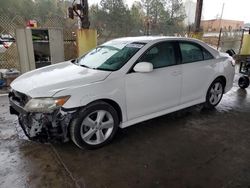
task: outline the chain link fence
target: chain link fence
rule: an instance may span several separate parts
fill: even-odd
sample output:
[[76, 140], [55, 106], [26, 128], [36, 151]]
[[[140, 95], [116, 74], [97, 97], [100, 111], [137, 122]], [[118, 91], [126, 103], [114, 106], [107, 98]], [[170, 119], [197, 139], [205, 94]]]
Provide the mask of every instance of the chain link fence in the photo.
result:
[[[6, 35], [12, 40], [7, 42], [7, 48], [2, 44], [0, 42], [0, 69], [6, 69], [15, 68], [20, 70], [20, 66], [18, 54], [17, 47], [15, 40], [15, 30], [18, 28], [26, 28], [26, 20], [22, 17], [17, 15], [11, 18], [1, 15], [0, 18], [0, 36]], [[77, 57], [76, 35], [76, 31], [78, 27], [78, 19], [74, 20], [67, 18], [59, 16], [45, 16], [41, 18], [34, 18], [37, 22], [38, 28], [63, 28], [64, 46], [64, 54], [65, 60], [73, 59]], [[218, 32], [208, 32], [203, 34], [202, 40], [207, 43], [224, 52], [229, 49], [234, 49], [237, 54], [240, 50], [242, 45], [244, 30], [225, 30], [225, 29]], [[189, 36], [187, 31], [184, 36]], [[183, 33], [182, 34], [178, 34], [178, 36], [183, 36]], [[101, 41], [100, 38], [97, 40]]]
[[216, 33], [217, 32], [208, 32], [203, 34], [202, 40], [207, 43], [213, 46], [223, 52], [225, 52], [230, 49], [232, 49], [237, 53], [239, 53], [242, 45], [244, 30], [226, 30], [221, 29], [220, 32]]
[[[26, 28], [26, 20], [22, 17], [17, 15], [12, 18], [7, 17], [1, 14], [0, 19], [0, 36], [9, 36], [0, 43], [0, 69], [6, 69], [15, 68], [20, 70], [20, 64], [18, 54], [17, 46], [15, 40], [16, 39], [15, 32], [17, 28]], [[76, 38], [76, 31], [78, 27], [78, 21], [63, 17], [59, 16], [48, 16], [41, 18], [34, 18], [37, 22], [38, 28], [63, 28], [64, 46], [64, 51], [65, 61], [77, 57]]]
[[0, 36], [8, 36], [5, 38], [1, 38], [0, 51], [0, 69], [5, 69], [14, 68], [19, 69], [20, 67], [18, 55], [17, 46], [15, 40], [15, 32], [16, 28], [24, 28], [25, 24], [25, 20], [21, 17], [19, 16], [15, 16], [12, 18], [6, 17], [5, 15], [1, 15], [0, 18]]

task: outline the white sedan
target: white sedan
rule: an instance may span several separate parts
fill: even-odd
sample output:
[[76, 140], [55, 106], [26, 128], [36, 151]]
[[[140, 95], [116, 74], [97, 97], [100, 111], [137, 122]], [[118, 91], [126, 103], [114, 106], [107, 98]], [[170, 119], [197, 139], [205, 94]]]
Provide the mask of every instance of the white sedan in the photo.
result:
[[12, 90], [9, 95], [10, 101], [10, 113], [18, 115], [20, 124], [27, 136], [32, 140], [46, 142], [58, 141], [65, 142], [71, 139], [78, 147], [92, 149], [100, 147], [110, 142], [119, 127], [124, 128], [137, 123], [195, 105], [203, 103], [206, 108], [213, 108], [221, 101], [223, 94], [232, 88], [235, 71], [234, 67], [235, 62], [228, 54], [221, 53], [202, 42], [194, 39], [173, 37], [131, 37], [112, 40], [101, 45], [79, 58], [74, 60], [52, 65], [26, 73], [19, 77], [11, 84]]

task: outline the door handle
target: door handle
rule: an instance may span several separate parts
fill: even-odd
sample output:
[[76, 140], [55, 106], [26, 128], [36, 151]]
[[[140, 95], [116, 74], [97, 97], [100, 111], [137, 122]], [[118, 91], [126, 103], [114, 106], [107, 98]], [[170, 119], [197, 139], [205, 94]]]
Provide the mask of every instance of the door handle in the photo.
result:
[[175, 70], [177, 71], [173, 71], [171, 74], [171, 75], [176, 76], [180, 75], [181, 73], [181, 71], [179, 70]]
[[215, 68], [216, 66], [216, 64], [211, 64], [210, 66], [211, 68]]

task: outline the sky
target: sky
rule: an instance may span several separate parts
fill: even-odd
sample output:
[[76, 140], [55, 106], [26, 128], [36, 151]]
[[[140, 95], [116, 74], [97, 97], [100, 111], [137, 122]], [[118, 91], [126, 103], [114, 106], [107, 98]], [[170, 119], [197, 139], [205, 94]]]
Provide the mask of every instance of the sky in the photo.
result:
[[[203, 18], [207, 20], [208, 19], [214, 19], [216, 16], [221, 14], [222, 10], [223, 2], [224, 4], [224, 8], [223, 17], [221, 18], [225, 19], [238, 20], [243, 21], [246, 23], [250, 23], [250, 0], [203, 0]], [[123, 0], [130, 6], [133, 4], [134, 0]], [[89, 0], [90, 5], [91, 4], [100, 2], [100, 0]], [[195, 0], [193, 1], [196, 2]]]

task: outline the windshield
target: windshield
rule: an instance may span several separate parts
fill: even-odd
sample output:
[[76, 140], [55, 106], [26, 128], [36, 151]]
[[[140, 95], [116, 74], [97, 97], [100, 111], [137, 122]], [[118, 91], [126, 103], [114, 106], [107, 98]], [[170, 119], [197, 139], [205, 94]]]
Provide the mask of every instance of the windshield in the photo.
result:
[[101, 70], [114, 71], [119, 69], [133, 56], [146, 44], [142, 43], [131, 43], [119, 41], [119, 42], [115, 41], [111, 41], [99, 46], [83, 56], [78, 59], [79, 66], [80, 65], [89, 68]]

